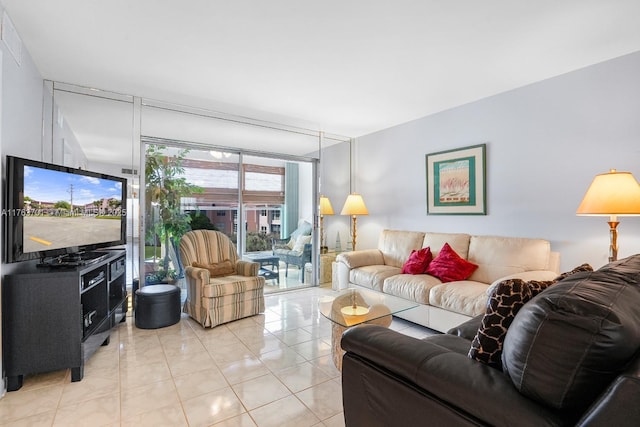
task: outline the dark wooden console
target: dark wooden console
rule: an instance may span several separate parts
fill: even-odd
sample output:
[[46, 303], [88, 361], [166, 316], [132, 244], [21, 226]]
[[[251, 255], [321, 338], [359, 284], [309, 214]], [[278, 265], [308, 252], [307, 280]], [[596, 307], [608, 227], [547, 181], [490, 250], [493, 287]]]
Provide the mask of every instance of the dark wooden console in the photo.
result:
[[4, 364], [8, 391], [18, 390], [22, 385], [24, 375], [70, 368], [73, 382], [83, 379], [85, 361], [102, 345], [108, 345], [112, 327], [126, 320], [127, 304], [126, 279], [126, 254], [124, 250], [107, 250], [97, 261], [74, 267], [34, 267], [25, 272], [6, 276], [2, 288], [2, 315]]

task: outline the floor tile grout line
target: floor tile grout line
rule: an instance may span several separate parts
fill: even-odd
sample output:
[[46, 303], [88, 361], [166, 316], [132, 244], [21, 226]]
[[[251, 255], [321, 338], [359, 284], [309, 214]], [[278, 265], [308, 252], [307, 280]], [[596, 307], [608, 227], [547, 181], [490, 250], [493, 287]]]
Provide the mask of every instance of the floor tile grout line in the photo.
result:
[[[314, 413], [311, 407], [304, 402], [299, 395], [319, 386], [335, 383], [340, 384], [340, 376], [330, 370], [328, 365], [323, 366], [329, 354], [312, 349], [318, 345], [330, 345], [328, 332], [321, 318], [315, 313], [317, 300], [326, 291], [310, 288], [292, 290], [278, 294], [274, 294], [264, 297], [272, 302], [259, 317], [251, 318], [251, 323], [227, 330], [264, 368], [266, 373], [260, 376], [271, 375], [287, 392], [287, 396], [280, 399], [292, 396], [321, 422], [335, 416], [336, 414], [322, 418]], [[171, 379], [173, 390], [179, 403], [182, 417], [188, 423], [187, 409], [184, 404], [185, 400], [178, 391], [177, 379], [188, 374], [172, 368], [180, 353], [169, 352], [171, 346], [193, 339], [206, 353], [212, 364], [220, 373], [226, 388], [231, 390], [246, 414], [257, 424], [252, 412], [273, 402], [264, 404], [250, 410], [241, 399], [234, 386], [260, 377], [251, 378], [232, 384], [214, 355], [210, 349], [210, 343], [205, 344], [206, 334], [196, 329], [198, 325], [183, 317], [177, 330], [154, 330], [152, 334], [145, 333], [140, 336], [153, 336], [152, 340], [159, 344], [163, 364], [167, 370], [169, 378], [146, 383], [151, 384]], [[126, 359], [128, 351], [136, 351], [136, 328], [132, 325], [134, 316], [127, 314], [127, 322], [114, 330], [115, 334], [111, 339], [118, 343], [113, 355], [116, 359], [119, 409], [119, 423], [127, 422], [123, 418], [124, 413], [123, 398], [126, 386], [122, 377], [126, 364], [130, 368], [141, 362], [133, 358], [131, 362]], [[291, 388], [278, 376], [278, 372], [305, 364], [323, 374], [325, 378], [313, 384], [305, 384], [302, 389]], [[268, 353], [287, 349], [293, 352], [302, 359], [288, 365], [269, 364], [264, 357]], [[294, 318], [298, 317], [304, 312], [304, 317], [299, 325], [290, 324], [279, 330], [265, 328], [268, 323], [279, 323], [286, 324], [288, 319], [295, 322]], [[64, 383], [60, 388], [53, 420], [59, 413], [64, 395]], [[303, 333], [307, 335], [299, 341], [295, 338], [287, 344], [287, 334]], [[251, 337], [253, 328], [257, 337], [264, 338], [266, 344], [260, 348], [260, 340], [253, 341]], [[64, 375], [64, 380], [68, 379], [69, 372]], [[296, 310], [291, 307], [303, 307]], [[272, 350], [266, 351], [272, 346]]]

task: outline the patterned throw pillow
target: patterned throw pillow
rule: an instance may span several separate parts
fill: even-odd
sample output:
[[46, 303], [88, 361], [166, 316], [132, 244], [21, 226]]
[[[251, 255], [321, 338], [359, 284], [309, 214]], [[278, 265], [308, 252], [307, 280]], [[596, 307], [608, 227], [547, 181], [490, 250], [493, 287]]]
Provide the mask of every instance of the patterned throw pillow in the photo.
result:
[[486, 311], [468, 354], [470, 358], [477, 360], [497, 369], [502, 369], [502, 363], [501, 359], [504, 340], [508, 329], [518, 312], [524, 304], [548, 287], [559, 281], [576, 273], [594, 270], [589, 264], [583, 264], [570, 271], [562, 274], [552, 281], [530, 281], [526, 282], [520, 279], [510, 279], [500, 282], [496, 287], [488, 302]]
[[472, 273], [476, 270], [478, 266], [462, 258], [452, 249], [448, 243], [445, 243], [437, 257], [430, 262], [425, 273], [431, 275], [440, 279], [443, 283], [455, 281], [464, 280], [470, 277]]
[[592, 272], [593, 270], [592, 266], [587, 263], [586, 263], [574, 268], [573, 270], [560, 274], [556, 279], [555, 277], [554, 282], [557, 282], [574, 274], [581, 272]]
[[553, 281], [536, 281], [526, 282], [520, 279], [508, 279], [499, 283], [489, 299], [486, 311], [476, 335], [473, 340], [468, 356], [473, 359], [477, 360], [498, 369], [502, 368], [501, 358], [503, 342], [508, 329], [520, 308], [528, 301], [547, 287], [554, 283]]
[[423, 274], [432, 260], [433, 258], [430, 247], [426, 247], [417, 251], [413, 249], [408, 259], [404, 264], [402, 268], [402, 274], [410, 274], [414, 275], [419, 274]]

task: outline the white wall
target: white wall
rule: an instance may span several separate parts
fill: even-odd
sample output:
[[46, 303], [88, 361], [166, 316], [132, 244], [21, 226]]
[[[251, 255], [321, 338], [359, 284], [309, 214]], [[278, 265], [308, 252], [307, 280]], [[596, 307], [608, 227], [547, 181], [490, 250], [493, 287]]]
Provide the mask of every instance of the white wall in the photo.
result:
[[[3, 51], [3, 71], [2, 76], [3, 82], [2, 105], [3, 114], [2, 139], [2, 149], [3, 155], [13, 155], [38, 160], [42, 159], [43, 153], [41, 139], [42, 127], [43, 87], [43, 80], [25, 48], [22, 51], [22, 61], [19, 67], [13, 58], [5, 49], [4, 43], [0, 43], [0, 47]], [[2, 163], [4, 172], [5, 159], [3, 156]]]
[[[634, 173], [640, 179], [640, 51], [632, 54], [423, 118], [357, 139], [355, 154], [356, 190], [364, 195], [370, 215], [358, 219], [358, 249], [375, 248], [379, 231], [384, 228], [546, 238], [551, 241], [552, 249], [562, 253], [561, 269], [566, 270], [586, 261], [597, 267], [607, 263], [609, 238], [607, 220], [603, 217], [576, 217], [575, 211], [594, 176], [613, 168]], [[487, 198], [488, 214], [484, 216], [438, 216], [426, 214], [425, 154], [481, 143], [487, 143]], [[621, 217], [619, 228], [619, 258], [640, 252], [640, 217]]]
[[348, 241], [350, 241], [350, 220], [349, 216], [341, 216], [340, 212], [350, 190], [350, 144], [346, 142], [332, 145], [323, 149], [320, 168], [320, 186], [319, 190], [321, 194], [329, 198], [334, 211], [334, 215], [324, 217], [325, 240], [326, 245], [331, 250], [336, 249], [336, 239], [339, 233], [340, 238], [340, 242], [342, 250], [346, 250]]
[[[43, 81], [27, 50], [23, 46], [20, 66], [6, 49], [4, 43], [0, 41], [0, 49], [3, 53], [2, 72], [2, 104], [1, 149], [2, 177], [3, 185], [6, 185], [6, 156], [10, 155], [37, 160], [47, 160], [46, 155], [51, 152], [50, 143], [44, 150], [42, 145], [43, 89]], [[2, 275], [10, 273], [18, 264], [2, 264]], [[2, 11], [0, 7], [0, 15]]]
[[298, 162], [299, 171], [299, 194], [298, 205], [299, 219], [304, 219], [313, 225], [313, 218], [314, 214], [313, 209], [314, 204], [312, 200], [313, 198], [312, 186], [313, 182], [313, 163]]
[[[23, 47], [21, 65], [16, 62], [4, 44], [0, 41], [0, 52], [2, 59], [0, 63], [2, 69], [0, 74], [2, 90], [0, 100], [1, 121], [0, 128], [0, 161], [2, 165], [2, 187], [6, 186], [6, 155], [11, 155], [38, 159], [42, 158], [42, 147], [41, 138], [42, 128], [41, 124], [42, 116], [42, 79], [27, 51]], [[2, 278], [16, 269], [16, 264], [2, 264], [1, 270]], [[4, 260], [4, 235], [2, 235], [2, 255], [0, 259]], [[0, 359], [0, 369], [1, 377], [4, 377], [4, 369]], [[0, 386], [0, 396], [5, 388], [3, 382]], [[0, 278], [0, 291], [4, 280]], [[0, 17], [3, 9], [0, 4]], [[4, 198], [1, 199], [4, 207]]]

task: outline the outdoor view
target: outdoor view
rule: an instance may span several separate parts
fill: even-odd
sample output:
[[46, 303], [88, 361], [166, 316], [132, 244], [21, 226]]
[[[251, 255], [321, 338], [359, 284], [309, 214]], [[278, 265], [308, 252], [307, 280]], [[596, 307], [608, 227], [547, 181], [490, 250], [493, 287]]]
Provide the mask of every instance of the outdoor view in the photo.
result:
[[[185, 267], [180, 260], [179, 243], [182, 236], [190, 230], [206, 229], [218, 231], [228, 236], [240, 251], [242, 259], [260, 262], [260, 273], [268, 278], [267, 285], [276, 288], [291, 286], [294, 281], [299, 285], [303, 282], [302, 271], [305, 262], [311, 262], [310, 248], [303, 263], [301, 259], [293, 263], [274, 254], [274, 243], [285, 237], [288, 243], [290, 230], [283, 237], [281, 232], [282, 220], [286, 207], [284, 202], [285, 162], [245, 155], [241, 163], [238, 155], [213, 151], [172, 147], [158, 144], [147, 144], [145, 160], [145, 212], [145, 284], [170, 282], [183, 286]], [[295, 218], [299, 217], [297, 212], [290, 214]], [[241, 192], [243, 203], [238, 203]], [[289, 267], [292, 271], [290, 277], [287, 271]]]
[[97, 243], [119, 241], [121, 232], [122, 186], [121, 182], [29, 166], [24, 166], [24, 252], [31, 252]]

